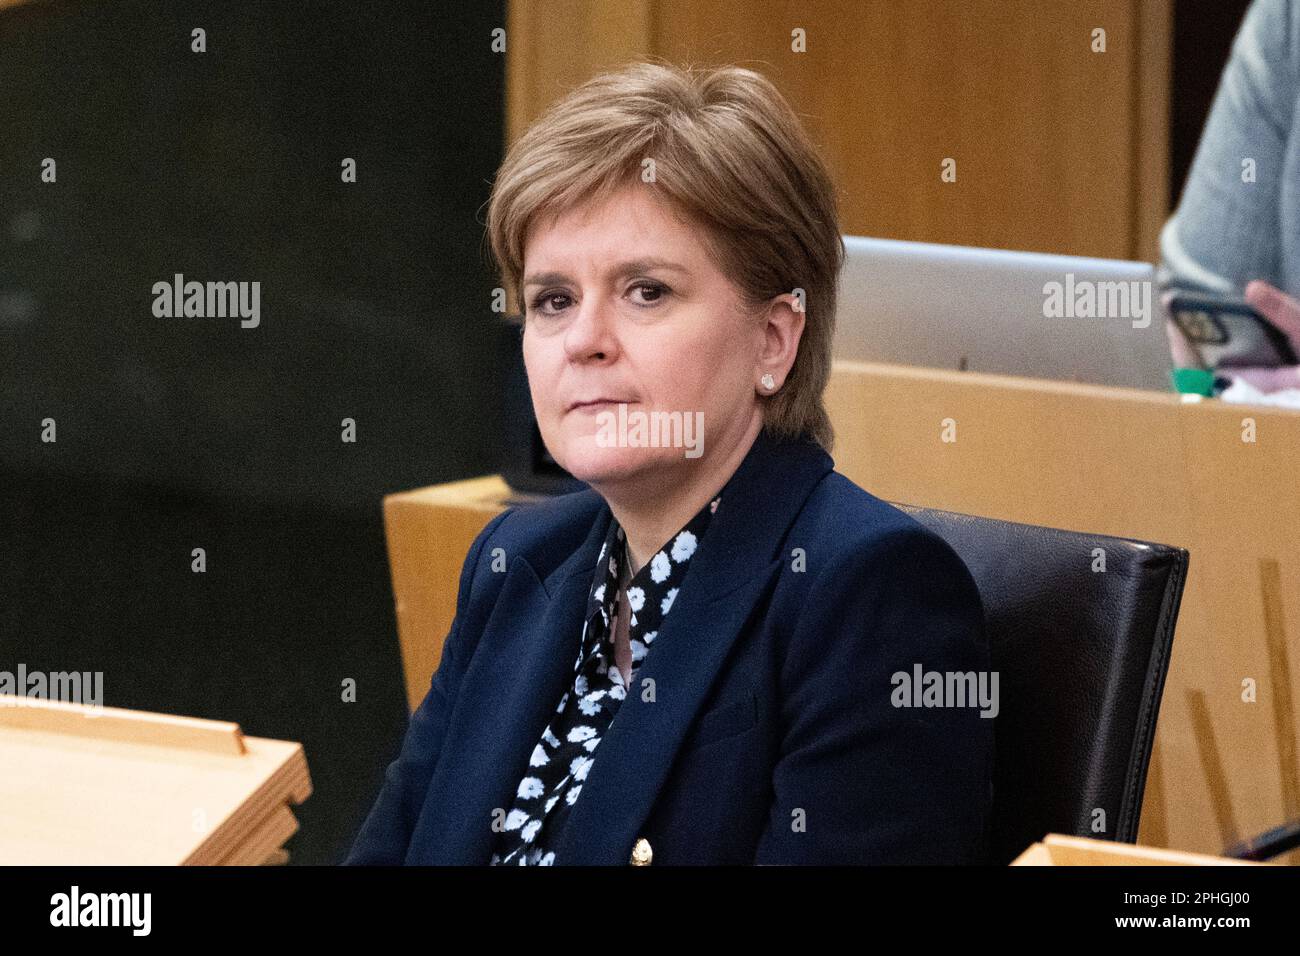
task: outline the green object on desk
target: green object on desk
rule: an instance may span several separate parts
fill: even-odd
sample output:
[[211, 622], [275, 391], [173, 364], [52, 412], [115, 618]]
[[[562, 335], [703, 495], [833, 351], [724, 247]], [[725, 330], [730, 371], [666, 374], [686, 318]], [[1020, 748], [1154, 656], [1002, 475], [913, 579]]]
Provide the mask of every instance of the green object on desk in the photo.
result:
[[1212, 371], [1194, 368], [1174, 368], [1171, 373], [1171, 378], [1175, 391], [1184, 394], [1197, 394], [1212, 397], [1215, 377]]

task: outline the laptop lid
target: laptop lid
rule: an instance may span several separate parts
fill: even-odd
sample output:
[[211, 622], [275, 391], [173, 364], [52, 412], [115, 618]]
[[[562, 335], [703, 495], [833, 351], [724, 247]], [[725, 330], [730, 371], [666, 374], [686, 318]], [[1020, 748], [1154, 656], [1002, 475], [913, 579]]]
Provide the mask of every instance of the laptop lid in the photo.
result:
[[845, 236], [846, 260], [841, 274], [834, 351], [836, 358], [976, 371], [1168, 391], [1172, 364], [1152, 265], [1146, 263]]

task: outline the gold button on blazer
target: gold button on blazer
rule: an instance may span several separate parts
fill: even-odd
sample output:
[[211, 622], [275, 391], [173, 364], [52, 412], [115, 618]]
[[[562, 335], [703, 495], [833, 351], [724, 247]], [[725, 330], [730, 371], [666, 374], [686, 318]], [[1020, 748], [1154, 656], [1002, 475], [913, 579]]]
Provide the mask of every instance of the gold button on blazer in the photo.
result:
[[643, 837], [637, 840], [632, 852], [630, 860], [630, 864], [640, 866], [649, 865], [652, 860], [652, 847], [648, 840]]

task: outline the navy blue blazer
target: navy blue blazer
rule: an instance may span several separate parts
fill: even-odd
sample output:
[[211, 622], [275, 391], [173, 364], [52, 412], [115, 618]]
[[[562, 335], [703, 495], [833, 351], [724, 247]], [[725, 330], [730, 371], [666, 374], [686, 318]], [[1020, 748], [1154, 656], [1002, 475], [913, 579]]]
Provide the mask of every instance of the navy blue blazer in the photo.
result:
[[[993, 720], [968, 707], [896, 707], [896, 673], [989, 671], [981, 601], [966, 566], [940, 537], [839, 474], [827, 452], [808, 442], [778, 441], [761, 432], [698, 548], [670, 613], [600, 747], [555, 852], [557, 864], [626, 865], [639, 838], [649, 842], [652, 864], [832, 864], [985, 862], [992, 787]], [[345, 864], [488, 864], [494, 835], [536, 745], [572, 675], [595, 561], [613, 515], [603, 499], [590, 489], [502, 512], [475, 539], [461, 573], [456, 615], [428, 694], [417, 711]]]

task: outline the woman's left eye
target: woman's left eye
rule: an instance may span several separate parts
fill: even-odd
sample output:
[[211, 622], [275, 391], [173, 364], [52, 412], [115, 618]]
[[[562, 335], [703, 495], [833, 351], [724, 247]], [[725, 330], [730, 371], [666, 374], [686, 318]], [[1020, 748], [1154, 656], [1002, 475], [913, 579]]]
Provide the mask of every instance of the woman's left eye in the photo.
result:
[[651, 293], [654, 293], [654, 297], [650, 299], [646, 304], [653, 304], [661, 300], [662, 297], [668, 294], [670, 290], [665, 286], [660, 283], [654, 282], [641, 282], [633, 285], [632, 290], [644, 290]]

